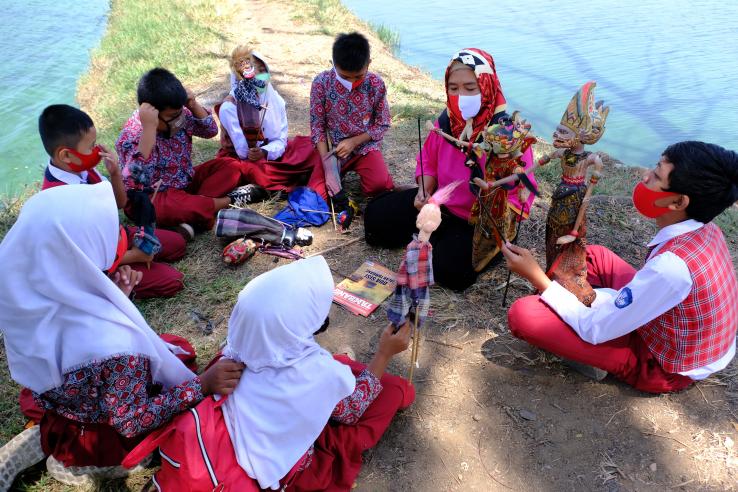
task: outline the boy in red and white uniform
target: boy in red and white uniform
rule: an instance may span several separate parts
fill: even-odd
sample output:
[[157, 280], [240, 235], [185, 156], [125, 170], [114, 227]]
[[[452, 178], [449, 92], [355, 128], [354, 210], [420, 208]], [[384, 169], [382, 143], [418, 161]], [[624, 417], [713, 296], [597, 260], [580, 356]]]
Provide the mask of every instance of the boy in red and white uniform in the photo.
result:
[[[47, 106], [39, 118], [39, 133], [43, 144], [50, 157], [49, 163], [44, 173], [42, 190], [63, 185], [96, 184], [106, 179], [94, 169], [103, 159], [114, 191], [117, 208], [122, 209], [127, 205], [127, 196], [116, 154], [97, 143], [97, 133], [93, 121], [85, 112], [68, 105], [60, 104]], [[172, 262], [181, 259], [185, 255], [186, 242], [179, 233], [156, 228], [155, 233], [161, 244], [161, 250], [155, 255], [148, 255], [133, 245], [134, 226], [126, 229], [129, 248], [122, 257], [121, 263], [142, 274], [140, 282], [134, 287], [133, 292], [137, 298], [172, 297], [184, 288], [183, 274], [171, 265], [162, 262]]]
[[738, 320], [738, 283], [728, 248], [721, 230], [711, 220], [738, 200], [738, 155], [717, 145], [688, 141], [668, 146], [658, 163], [633, 190], [633, 203], [642, 215], [656, 220], [660, 230], [648, 244], [649, 252], [645, 265], [637, 271], [608, 249], [600, 246], [588, 246], [588, 282], [597, 289], [597, 296], [591, 308], [585, 306], [572, 294], [548, 278], [528, 250], [509, 244], [502, 248], [509, 268], [530, 281], [541, 294], [522, 298], [515, 302], [508, 313], [510, 329], [515, 336], [573, 362], [575, 367], [590, 369], [599, 380], [609, 373], [640, 390], [655, 393], [678, 391], [726, 367], [735, 355]]

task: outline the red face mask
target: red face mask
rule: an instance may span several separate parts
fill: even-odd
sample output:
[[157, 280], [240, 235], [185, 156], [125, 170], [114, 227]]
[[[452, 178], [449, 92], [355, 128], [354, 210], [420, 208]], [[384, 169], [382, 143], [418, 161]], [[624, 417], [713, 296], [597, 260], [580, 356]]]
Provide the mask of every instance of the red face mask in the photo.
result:
[[63, 148], [80, 160], [80, 164], [76, 164], [71, 162], [66, 163], [73, 172], [80, 172], [89, 170], [95, 167], [101, 161], [100, 150], [101, 150], [99, 146], [94, 146], [90, 154], [84, 154], [80, 153], [74, 149], [68, 148]]
[[120, 227], [119, 238], [116, 250], [116, 254], [113, 262], [110, 268], [105, 271], [111, 273], [116, 271], [125, 253], [128, 249], [128, 242], [126, 230], [121, 225]]
[[644, 216], [650, 218], [656, 218], [666, 213], [670, 210], [668, 207], [655, 206], [655, 202], [663, 198], [679, 196], [678, 193], [663, 191], [655, 191], [650, 189], [641, 181], [633, 190], [632, 200], [636, 209]]

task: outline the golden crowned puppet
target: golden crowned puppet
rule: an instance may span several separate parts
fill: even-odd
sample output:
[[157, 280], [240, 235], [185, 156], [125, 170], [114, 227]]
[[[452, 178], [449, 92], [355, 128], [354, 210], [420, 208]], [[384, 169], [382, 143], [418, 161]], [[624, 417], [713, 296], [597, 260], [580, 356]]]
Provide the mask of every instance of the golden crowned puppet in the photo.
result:
[[[599, 155], [585, 150], [583, 146], [595, 144], [603, 135], [609, 110], [601, 100], [595, 103], [594, 96], [595, 82], [590, 81], [583, 85], [572, 98], [553, 136], [553, 145], [557, 150], [551, 154], [544, 156], [538, 161], [538, 165], [544, 165], [554, 159], [559, 159], [562, 171], [561, 180], [553, 193], [546, 226], [546, 266], [548, 276], [576, 295], [586, 306], [594, 301], [595, 293], [587, 281], [586, 248], [586, 208], [593, 189], [601, 175], [603, 165]], [[592, 168], [589, 180], [586, 173]]]
[[[514, 192], [518, 194], [516, 203], [528, 205], [531, 193], [537, 194], [537, 189], [525, 173], [525, 163], [521, 160], [525, 152], [537, 139], [529, 133], [531, 126], [515, 111], [512, 117], [512, 122], [506, 121], [488, 126], [484, 132], [484, 141], [476, 147], [485, 152], [487, 157], [484, 169], [484, 179], [474, 178], [474, 182], [480, 189], [477, 201], [472, 208], [470, 221], [475, 225], [473, 240], [472, 261], [476, 271], [481, 271], [500, 251], [502, 244], [506, 241], [514, 239], [517, 233], [516, 222], [530, 211], [522, 208], [515, 210], [508, 193]], [[514, 181], [499, 183], [516, 174], [524, 186]]]

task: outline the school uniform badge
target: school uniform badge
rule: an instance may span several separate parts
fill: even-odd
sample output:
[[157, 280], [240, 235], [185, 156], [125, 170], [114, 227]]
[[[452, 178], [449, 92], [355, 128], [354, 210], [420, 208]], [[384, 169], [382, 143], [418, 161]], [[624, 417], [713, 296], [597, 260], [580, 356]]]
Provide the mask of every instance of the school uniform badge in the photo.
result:
[[624, 287], [619, 294], [615, 300], [615, 304], [617, 308], [621, 309], [626, 307], [632, 303], [633, 297], [631, 289], [627, 287]]

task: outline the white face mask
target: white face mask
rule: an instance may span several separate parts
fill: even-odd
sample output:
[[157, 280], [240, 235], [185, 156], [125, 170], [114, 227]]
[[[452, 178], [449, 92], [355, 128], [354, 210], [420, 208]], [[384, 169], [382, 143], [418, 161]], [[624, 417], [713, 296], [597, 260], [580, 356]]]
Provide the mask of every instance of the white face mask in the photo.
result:
[[345, 79], [341, 77], [338, 73], [334, 67], [334, 71], [336, 78], [340, 84], [344, 86], [344, 87], [347, 91], [351, 91], [352, 89], [352, 83]]
[[474, 95], [460, 95], [458, 98], [458, 106], [461, 113], [463, 119], [467, 120], [474, 117], [479, 113], [481, 106], [481, 93]]

